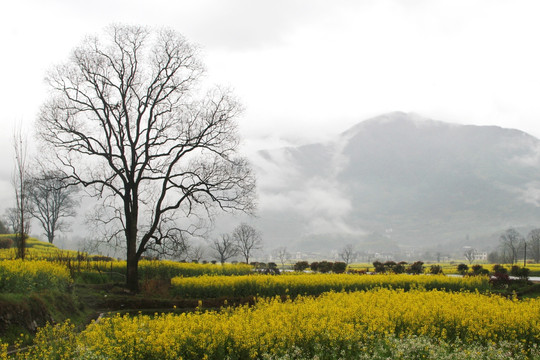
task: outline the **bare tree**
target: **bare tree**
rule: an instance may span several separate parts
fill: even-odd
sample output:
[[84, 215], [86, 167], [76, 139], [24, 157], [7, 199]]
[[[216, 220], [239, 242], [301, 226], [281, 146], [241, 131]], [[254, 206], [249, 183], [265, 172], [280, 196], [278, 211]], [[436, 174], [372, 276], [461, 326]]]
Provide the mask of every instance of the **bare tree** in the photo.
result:
[[178, 239], [178, 219], [212, 216], [215, 210], [250, 212], [254, 210], [254, 177], [246, 160], [238, 155], [238, 139], [236, 121], [242, 107], [227, 90], [213, 89], [201, 97], [197, 88], [203, 69], [196, 49], [177, 33], [170, 30], [153, 31], [137, 26], [111, 26], [103, 43], [98, 37], [88, 37], [73, 53], [69, 61], [51, 71], [47, 80], [55, 95], [43, 106], [38, 122], [38, 131], [45, 144], [53, 148], [56, 163], [67, 179], [76, 184], [81, 184], [102, 201], [104, 207], [99, 220], [110, 230], [109, 238], [124, 241], [127, 258], [127, 287], [134, 291], [138, 291], [138, 260], [148, 248]]
[[464, 256], [466, 259], [471, 264], [474, 262], [477, 252], [475, 248], [470, 247], [466, 247], [464, 251]]
[[279, 259], [283, 269], [285, 262], [285, 261], [289, 259], [290, 255], [290, 253], [288, 252], [286, 247], [278, 247], [274, 252], [276, 257]]
[[[4, 218], [10, 233], [15, 234], [15, 235], [19, 233], [20, 225], [20, 213], [17, 207], [12, 207], [5, 210]], [[24, 232], [28, 235], [30, 228], [30, 222], [26, 221], [24, 225], [25, 227]]]
[[3, 222], [5, 221], [0, 220], [0, 234], [8, 234], [9, 232], [7, 225]]
[[521, 234], [514, 229], [510, 228], [503, 233], [500, 237], [501, 246], [503, 253], [507, 257], [511, 264], [513, 264], [517, 261], [519, 248], [523, 242], [523, 238]]
[[340, 258], [347, 264], [345, 265], [349, 265], [351, 261], [352, 261], [356, 254], [355, 253], [354, 248], [352, 244], [347, 244], [342, 250], [339, 254]]
[[32, 205], [30, 213], [34, 218], [38, 220], [42, 227], [49, 243], [53, 243], [56, 231], [66, 231], [69, 227], [65, 220], [76, 215], [75, 207], [77, 203], [73, 198], [76, 188], [67, 184], [62, 178], [62, 174], [47, 171], [40, 174], [33, 176], [29, 183], [29, 190], [28, 195]]
[[26, 240], [28, 236], [30, 223], [29, 220], [29, 214], [30, 204], [28, 194], [29, 173], [27, 155], [27, 141], [20, 128], [14, 131], [13, 142], [15, 157], [15, 166], [12, 178], [12, 183], [15, 190], [16, 204], [16, 221], [13, 222], [14, 226], [14, 233], [16, 234], [17, 250], [17, 257], [24, 260], [26, 251]]
[[221, 238], [213, 240], [211, 247], [214, 251], [214, 256], [219, 260], [222, 265], [229, 259], [237, 255], [238, 253], [238, 249], [230, 235], [226, 234], [222, 234]]
[[260, 233], [254, 228], [248, 224], [242, 223], [233, 230], [232, 237], [237, 248], [239, 252], [245, 260], [246, 263], [249, 263], [249, 259], [254, 251], [262, 249], [262, 239]]
[[206, 250], [205, 246], [202, 245], [192, 246], [189, 252], [189, 256], [193, 262], [194, 261], [200, 262], [203, 258], [205, 256]]
[[539, 263], [540, 261], [540, 229], [532, 229], [528, 235], [528, 239], [529, 239], [527, 248], [529, 253], [531, 257], [534, 261], [535, 263]]

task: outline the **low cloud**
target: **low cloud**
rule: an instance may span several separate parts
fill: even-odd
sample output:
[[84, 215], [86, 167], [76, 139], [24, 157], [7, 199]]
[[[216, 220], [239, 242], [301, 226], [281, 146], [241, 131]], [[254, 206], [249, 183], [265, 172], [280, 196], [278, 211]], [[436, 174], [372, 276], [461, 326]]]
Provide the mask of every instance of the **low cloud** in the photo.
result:
[[[282, 149], [277, 151], [267, 152], [260, 152], [256, 161], [256, 170], [258, 174], [259, 210], [262, 216], [273, 217], [269, 214], [287, 214], [301, 218], [296, 223], [283, 226], [295, 226], [290, 232], [306, 235], [329, 233], [359, 234], [363, 232], [349, 224], [347, 219], [353, 209], [353, 205], [347, 192], [334, 176], [329, 178], [316, 176], [308, 178], [302, 175], [302, 171], [297, 168], [289, 149]], [[322, 164], [319, 166], [340, 167], [348, 160], [341, 158], [338, 152], [333, 156], [336, 164]], [[336, 170], [333, 174], [338, 175]]]

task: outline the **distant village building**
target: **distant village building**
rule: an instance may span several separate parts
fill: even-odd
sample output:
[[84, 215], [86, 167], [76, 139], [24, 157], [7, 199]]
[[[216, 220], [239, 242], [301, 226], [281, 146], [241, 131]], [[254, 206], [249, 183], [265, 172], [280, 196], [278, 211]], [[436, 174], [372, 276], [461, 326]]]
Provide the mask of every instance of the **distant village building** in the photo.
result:
[[483, 261], [487, 261], [488, 252], [476, 252], [474, 255], [474, 260]]

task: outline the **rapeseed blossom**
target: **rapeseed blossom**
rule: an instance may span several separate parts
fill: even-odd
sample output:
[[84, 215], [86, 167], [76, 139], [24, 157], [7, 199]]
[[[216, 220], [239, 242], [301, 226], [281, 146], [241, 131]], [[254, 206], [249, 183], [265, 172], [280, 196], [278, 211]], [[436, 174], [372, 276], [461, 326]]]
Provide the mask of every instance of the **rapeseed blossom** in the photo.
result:
[[[448, 353], [452, 359], [477, 358], [505, 358], [534, 358], [540, 355], [540, 299], [519, 301], [475, 292], [451, 292], [417, 289], [410, 290], [377, 288], [370, 291], [327, 293], [319, 297], [301, 296], [283, 301], [279, 298], [260, 299], [254, 306], [244, 306], [213, 311], [176, 314], [135, 315], [118, 315], [93, 323], [77, 336], [67, 336], [65, 342], [59, 341], [60, 334], [51, 337], [57, 340], [54, 346], [38, 346], [34, 351], [45, 359], [47, 349], [55, 349], [55, 358], [70, 357], [80, 359], [302, 359], [340, 359], [362, 358], [363, 354], [372, 354], [374, 358], [434, 358], [437, 353]], [[414, 344], [414, 357], [406, 357], [406, 344]], [[27, 359], [38, 359], [29, 353]]]
[[204, 276], [188, 278], [178, 277], [172, 279], [172, 284], [171, 295], [187, 298], [232, 297], [255, 296], [275, 296], [317, 295], [330, 291], [354, 291], [374, 289], [378, 287], [412, 289], [420, 287], [428, 290], [435, 289], [443, 289], [457, 291], [467, 290], [472, 291], [476, 290], [485, 291], [490, 290], [489, 277], [447, 277], [443, 275], [432, 276], [428, 275], [423, 276], [402, 274], [396, 275], [361, 275], [339, 274], [293, 274], [278, 276], [267, 275], [247, 276]]
[[68, 270], [65, 266], [55, 263], [42, 260], [27, 261], [19, 260], [4, 260], [0, 262], [0, 292], [7, 293], [22, 293], [35, 291], [45, 289], [50, 289], [65, 290], [71, 281], [70, 275]]

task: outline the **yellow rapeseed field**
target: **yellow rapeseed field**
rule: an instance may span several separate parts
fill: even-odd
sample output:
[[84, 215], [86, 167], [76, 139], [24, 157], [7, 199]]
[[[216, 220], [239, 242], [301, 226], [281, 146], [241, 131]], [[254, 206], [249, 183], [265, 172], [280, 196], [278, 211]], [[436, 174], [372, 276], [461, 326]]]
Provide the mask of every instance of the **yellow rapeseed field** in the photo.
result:
[[[25, 356], [29, 359], [55, 358], [102, 359], [275, 359], [297, 358], [342, 359], [360, 358], [361, 354], [374, 350], [375, 343], [395, 344], [412, 339], [431, 339], [440, 346], [452, 344], [454, 352], [460, 353], [475, 346], [493, 347], [508, 359], [510, 354], [520, 354], [526, 358], [531, 355], [539, 356], [538, 347], [540, 340], [540, 299], [522, 301], [477, 293], [413, 290], [374, 289], [376, 290], [348, 293], [327, 293], [318, 298], [300, 297], [295, 300], [261, 299], [256, 305], [205, 312], [127, 316], [115, 316], [90, 325], [79, 335], [74, 335], [66, 324], [63, 331], [50, 327], [37, 337], [38, 346]], [[504, 354], [497, 349], [499, 342], [506, 349]], [[395, 351], [401, 351], [397, 345], [393, 345]]]
[[265, 275], [237, 276], [233, 277], [227, 276], [204, 276], [188, 278], [177, 277], [172, 279], [171, 295], [187, 298], [203, 298], [227, 296], [232, 297], [238, 297], [254, 295], [263, 296], [288, 295], [294, 296], [299, 295], [318, 295], [324, 292], [332, 291], [355, 291], [372, 289], [378, 287], [410, 289], [417, 287], [428, 289], [442, 289], [454, 291], [469, 290], [475, 290], [484, 291], [490, 288], [488, 277], [449, 277], [442, 275], [409, 275], [405, 274], [393, 275], [361, 275], [339, 274], [292, 274], [279, 276]]
[[18, 260], [2, 260], [0, 263], [0, 292], [7, 293], [21, 293], [34, 291], [44, 289], [50, 289], [65, 290], [67, 285], [71, 282], [70, 274], [67, 268], [59, 264], [43, 260], [26, 261]]
[[[208, 275], [212, 276], [219, 275], [225, 276], [250, 274], [252, 267], [249, 265], [240, 263], [236, 264], [210, 264], [191, 263], [163, 260], [141, 260], [138, 266], [138, 270], [140, 279], [170, 279], [174, 277], [194, 277], [204, 275]], [[127, 265], [126, 261], [119, 260], [115, 261], [91, 261], [73, 264], [75, 271], [79, 272], [94, 273], [114, 273], [125, 274]]]

